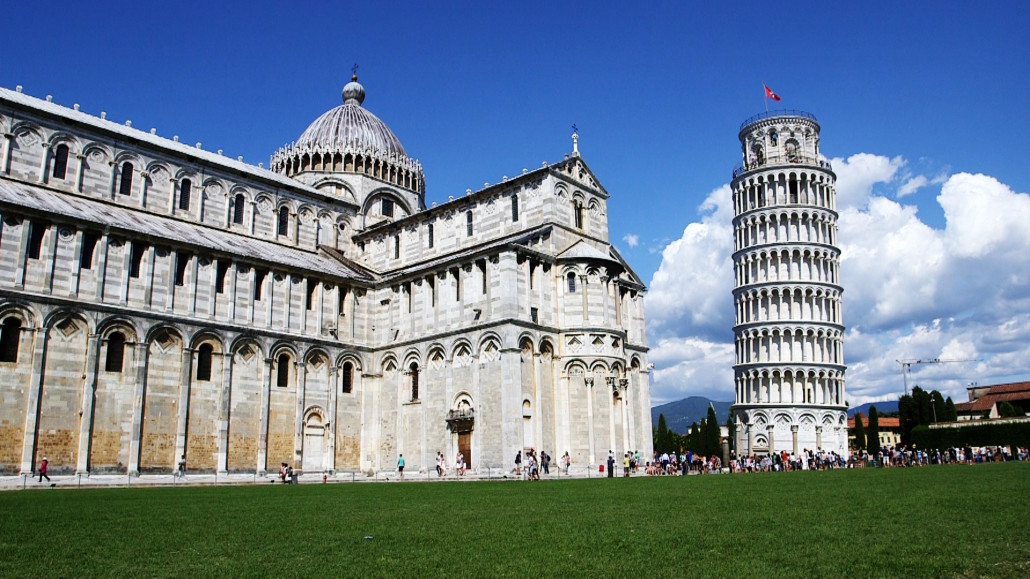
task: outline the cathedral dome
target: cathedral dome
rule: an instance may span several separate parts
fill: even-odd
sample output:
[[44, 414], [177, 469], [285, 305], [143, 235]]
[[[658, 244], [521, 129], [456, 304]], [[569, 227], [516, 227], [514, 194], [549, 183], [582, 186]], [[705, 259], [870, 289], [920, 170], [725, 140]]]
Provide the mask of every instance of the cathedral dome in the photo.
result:
[[297, 141], [279, 149], [271, 158], [271, 170], [310, 184], [323, 183], [342, 174], [357, 174], [383, 181], [415, 193], [420, 197], [424, 192], [424, 177], [420, 162], [409, 157], [399, 139], [383, 121], [362, 106], [366, 91], [354, 75], [342, 92], [344, 103], [324, 113], [308, 126]]
[[337, 151], [358, 151], [367, 150], [407, 156], [402, 144], [389, 127], [375, 115], [361, 106], [365, 96], [365, 91], [355, 75], [342, 91], [344, 103], [326, 112], [313, 122], [301, 135], [293, 146], [302, 149]]

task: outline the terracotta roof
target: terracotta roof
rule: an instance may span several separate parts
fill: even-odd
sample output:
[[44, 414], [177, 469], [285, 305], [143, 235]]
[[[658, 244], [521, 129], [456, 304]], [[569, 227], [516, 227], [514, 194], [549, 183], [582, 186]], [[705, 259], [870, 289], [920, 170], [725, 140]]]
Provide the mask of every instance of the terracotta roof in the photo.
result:
[[1013, 383], [991, 386], [987, 394], [989, 396], [998, 394], [1023, 393], [1028, 397], [1030, 397], [1030, 382], [1016, 382], [1018, 383]]
[[[897, 417], [878, 417], [878, 428], [882, 430], [885, 429], [900, 429], [900, 419]], [[855, 420], [853, 416], [848, 419], [848, 428], [855, 428]], [[863, 415], [862, 418], [863, 418], [862, 422], [864, 427], [868, 428], [868, 417]]]

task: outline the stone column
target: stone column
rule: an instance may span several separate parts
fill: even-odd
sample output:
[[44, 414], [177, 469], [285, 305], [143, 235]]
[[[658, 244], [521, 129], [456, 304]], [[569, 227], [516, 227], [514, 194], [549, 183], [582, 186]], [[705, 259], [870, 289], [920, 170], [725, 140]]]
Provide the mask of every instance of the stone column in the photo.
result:
[[47, 348], [50, 335], [50, 328], [43, 329], [37, 330], [34, 340], [33, 362], [27, 408], [22, 453], [21, 475], [32, 475], [34, 464], [34, 453], [38, 436], [38, 424], [43, 383], [43, 371], [46, 360]]
[[145, 171], [140, 171], [140, 190], [139, 207], [145, 209], [146, 205], [146, 198], [148, 190], [149, 178], [149, 172]]
[[136, 343], [136, 353], [135, 382], [133, 396], [133, 404], [132, 429], [130, 435], [130, 447], [128, 463], [128, 475], [133, 476], [138, 476], [142, 434], [142, 428], [146, 394], [146, 383], [148, 372], [149, 345], [144, 339]]
[[174, 214], [175, 209], [177, 206], [177, 198], [176, 194], [177, 186], [179, 179], [173, 176], [169, 178], [169, 202], [168, 211], [169, 215]]
[[85, 162], [86, 156], [83, 154], [77, 154], [76, 157], [78, 164], [76, 171], [75, 191], [82, 193], [84, 176], [85, 168]]
[[227, 270], [226, 277], [227, 286], [223, 286], [224, 292], [227, 296], [228, 300], [227, 309], [227, 319], [231, 321], [235, 321], [236, 309], [236, 304], [238, 273], [239, 268], [238, 263], [231, 260]]
[[[329, 385], [328, 420], [326, 425], [327, 435], [327, 446], [328, 458], [324, 460], [325, 466], [329, 473], [335, 475], [336, 457], [336, 438], [338, 414], [337, 407], [338, 394], [341, 388], [340, 377], [340, 369], [335, 365], [329, 367], [330, 378], [328, 384]], [[354, 382], [352, 379], [352, 392], [354, 392]]]
[[[21, 219], [21, 226], [18, 257], [16, 265], [14, 284], [17, 289], [24, 289], [26, 264], [28, 245], [30, 237], [30, 231], [33, 225], [31, 220], [25, 219]], [[72, 268], [76, 270], [79, 268]]]
[[799, 429], [798, 425], [791, 425], [792, 439], [792, 453], [796, 456], [798, 453], [798, 429]]
[[588, 420], [588, 435], [589, 460], [588, 470], [596, 463], [596, 458], [594, 434], [593, 397], [592, 392], [595, 378], [591, 377], [585, 377], [584, 381], [586, 389], [587, 398]]
[[60, 227], [55, 225], [50, 228], [50, 232], [45, 247], [42, 248], [40, 257], [42, 258], [44, 271], [43, 290], [52, 293], [53, 276], [56, 263], [56, 249], [58, 238], [60, 235]]
[[223, 374], [221, 387], [219, 392], [218, 413], [218, 445], [216, 459], [216, 473], [220, 475], [227, 475], [227, 466], [229, 426], [231, 415], [231, 393], [232, 373], [235, 355], [231, 352], [223, 354]]
[[94, 407], [96, 396], [99, 350], [100, 342], [98, 334], [90, 334], [87, 343], [85, 375], [82, 394], [80, 431], [78, 444], [76, 474], [89, 474], [89, 463], [94, 414]]
[[192, 375], [192, 360], [194, 350], [184, 345], [180, 371], [180, 387], [177, 412], [176, 445], [173, 463], [177, 464], [181, 456], [186, 453], [188, 444], [188, 424], [190, 392]]
[[775, 426], [774, 424], [770, 424], [766, 426], [767, 430], [768, 450], [770, 454], [775, 451], [775, 440], [774, 436]]
[[817, 450], [822, 450], [822, 436], [823, 426], [819, 425], [815, 427], [816, 437], [816, 442]]
[[37, 183], [43, 184], [47, 182], [47, 167], [50, 156], [50, 144], [46, 142], [41, 142], [42, 151], [39, 169], [39, 175], [37, 181]]
[[258, 454], [256, 469], [258, 475], [263, 477], [266, 473], [267, 463], [267, 453], [269, 422], [270, 398], [270, 392], [272, 377], [272, 370], [273, 358], [266, 358], [264, 361], [265, 365], [264, 380], [263, 388], [261, 394], [260, 422], [258, 440]]
[[145, 285], [144, 290], [143, 303], [150, 307], [153, 307], [152, 300], [155, 270], [156, 250], [155, 246], [149, 246], [145, 249], [146, 254], [141, 261], [142, 270], [140, 276], [141, 280], [150, 280]]
[[304, 408], [306, 393], [306, 364], [303, 362], [299, 362], [295, 365], [297, 374], [297, 396], [296, 407], [295, 430], [295, 451], [294, 464], [303, 466], [302, 456], [303, 450], [303, 432], [304, 428], [303, 419]]
[[755, 426], [749, 422], [745, 423], [747, 430], [747, 436], [748, 440], [747, 453], [749, 455], [754, 456], [754, 434]]

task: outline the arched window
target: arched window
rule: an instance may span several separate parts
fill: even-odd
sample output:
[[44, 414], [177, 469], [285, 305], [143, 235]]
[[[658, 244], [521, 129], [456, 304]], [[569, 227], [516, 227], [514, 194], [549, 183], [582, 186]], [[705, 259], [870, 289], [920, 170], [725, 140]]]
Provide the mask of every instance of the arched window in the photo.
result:
[[179, 200], [178, 209], [188, 211], [190, 207], [192, 183], [190, 179], [183, 179], [180, 183]]
[[353, 386], [353, 375], [354, 367], [351, 362], [345, 362], [342, 369], [342, 378], [341, 380], [343, 393], [351, 393]]
[[575, 273], [571, 272], [567, 274], [568, 288], [568, 293], [576, 293], [576, 277]]
[[280, 208], [278, 213], [277, 234], [280, 236], [288, 236], [289, 218], [289, 208], [284, 206]]
[[428, 248], [434, 248], [434, 226], [431, 222], [428, 226], [428, 232], [427, 236], [428, 242]]
[[289, 370], [290, 356], [284, 352], [277, 357], [277, 387], [287, 387], [289, 383]]
[[583, 207], [582, 203], [578, 199], [574, 203], [574, 223], [575, 227], [579, 229], [583, 229]]
[[121, 165], [119, 194], [127, 196], [131, 194], [132, 190], [133, 172], [134, 168], [131, 162], [126, 161]]
[[394, 235], [394, 259], [400, 259], [400, 235]]
[[205, 343], [200, 346], [198, 350], [197, 361], [197, 366], [196, 377], [197, 381], [211, 381], [212, 367], [213, 347], [210, 343]]
[[473, 214], [471, 210], [466, 212], [467, 236], [473, 236]]
[[511, 200], [511, 205], [512, 221], [516, 223], [519, 219], [519, 201], [517, 195], [512, 195]]
[[419, 400], [419, 380], [418, 376], [419, 370], [417, 363], [413, 362], [409, 365], [409, 370], [411, 378], [411, 400]]
[[52, 176], [56, 179], [63, 179], [66, 177], [67, 165], [69, 150], [68, 146], [64, 144], [61, 144], [56, 147], [54, 154], [54, 160]]
[[384, 197], [381, 201], [381, 214], [386, 217], [394, 217], [394, 202], [392, 199]]
[[123, 369], [125, 338], [121, 332], [114, 332], [107, 338], [107, 348], [105, 364], [105, 371], [121, 373]]
[[244, 218], [245, 198], [243, 194], [238, 194], [234, 196], [233, 207], [233, 223], [238, 224], [243, 224]]
[[0, 327], [0, 362], [17, 362], [20, 339], [21, 320], [14, 316], [10, 316], [3, 321], [2, 327]]

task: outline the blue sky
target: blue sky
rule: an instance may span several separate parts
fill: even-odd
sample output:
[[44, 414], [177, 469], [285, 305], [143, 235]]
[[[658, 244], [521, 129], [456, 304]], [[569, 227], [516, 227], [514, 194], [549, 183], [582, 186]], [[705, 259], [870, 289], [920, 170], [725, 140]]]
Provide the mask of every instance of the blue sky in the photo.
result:
[[970, 358], [981, 362], [919, 367], [910, 381], [965, 399], [965, 385], [1030, 378], [1030, 247], [1023, 218], [1030, 184], [1026, 131], [1030, 128], [1030, 38], [1022, 28], [1030, 18], [1026, 3], [741, 3], [729, 8], [678, 3], [382, 3], [169, 3], [19, 3], [8, 8], [0, 83], [69, 106], [148, 129], [266, 166], [273, 150], [295, 139], [315, 117], [336, 105], [354, 62], [368, 94], [364, 105], [387, 123], [425, 168], [429, 203], [560, 158], [571, 149], [571, 124], [580, 127], [580, 151], [610, 193], [611, 239], [651, 287], [648, 308], [656, 403], [695, 394], [732, 399], [732, 316], [725, 186], [739, 157], [737, 131], [742, 120], [763, 110], [762, 80], [784, 98], [777, 106], [811, 111], [822, 123], [822, 152], [836, 161], [842, 200], [841, 232], [849, 396], [853, 404], [895, 396], [901, 384], [897, 358]]

